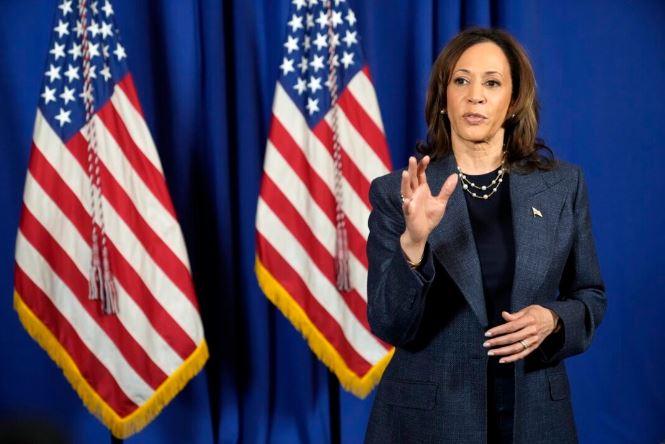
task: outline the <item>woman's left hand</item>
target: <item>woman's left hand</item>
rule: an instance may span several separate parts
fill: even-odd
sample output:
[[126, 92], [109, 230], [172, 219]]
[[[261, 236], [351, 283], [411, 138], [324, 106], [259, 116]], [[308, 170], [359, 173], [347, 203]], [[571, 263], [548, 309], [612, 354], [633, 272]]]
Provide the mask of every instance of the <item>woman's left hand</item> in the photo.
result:
[[522, 359], [538, 348], [543, 341], [554, 331], [558, 323], [559, 318], [553, 311], [538, 305], [530, 305], [514, 313], [502, 312], [502, 316], [506, 322], [487, 331], [486, 336], [490, 338], [483, 344], [484, 348], [489, 348], [488, 355], [493, 356], [501, 356], [499, 363], [509, 363]]

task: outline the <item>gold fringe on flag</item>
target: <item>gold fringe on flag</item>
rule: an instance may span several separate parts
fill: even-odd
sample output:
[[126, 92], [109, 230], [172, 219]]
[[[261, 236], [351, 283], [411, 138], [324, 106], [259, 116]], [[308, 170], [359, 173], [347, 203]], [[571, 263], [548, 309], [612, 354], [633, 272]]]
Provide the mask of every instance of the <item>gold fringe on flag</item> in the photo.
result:
[[98, 395], [81, 374], [78, 368], [68, 353], [47, 327], [28, 307], [22, 300], [20, 295], [15, 290], [14, 295], [14, 307], [23, 326], [34, 340], [38, 342], [51, 358], [62, 370], [65, 376], [90, 412], [98, 418], [117, 438], [124, 439], [138, 432], [148, 425], [160, 412], [204, 366], [209, 356], [206, 342], [203, 339], [196, 349], [179, 368], [164, 381], [147, 401], [126, 417], [121, 417]]
[[351, 371], [337, 351], [316, 327], [302, 309], [286, 290], [265, 267], [257, 256], [255, 263], [255, 271], [259, 285], [266, 296], [284, 315], [304, 337], [314, 353], [337, 377], [344, 388], [359, 397], [364, 398], [368, 395], [379, 381], [394, 352], [394, 347], [362, 377]]

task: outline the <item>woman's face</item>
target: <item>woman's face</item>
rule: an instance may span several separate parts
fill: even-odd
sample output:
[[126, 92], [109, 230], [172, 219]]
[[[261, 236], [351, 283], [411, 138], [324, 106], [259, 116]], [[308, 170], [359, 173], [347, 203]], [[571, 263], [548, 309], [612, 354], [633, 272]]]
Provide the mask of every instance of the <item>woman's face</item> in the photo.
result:
[[483, 42], [470, 47], [462, 54], [454, 67], [450, 82], [447, 86], [447, 113], [451, 124], [452, 136], [452, 141], [459, 140], [475, 143], [486, 142], [496, 142], [503, 143], [503, 131], [502, 127], [510, 104], [512, 92], [512, 83], [509, 62], [500, 47], [491, 42]]

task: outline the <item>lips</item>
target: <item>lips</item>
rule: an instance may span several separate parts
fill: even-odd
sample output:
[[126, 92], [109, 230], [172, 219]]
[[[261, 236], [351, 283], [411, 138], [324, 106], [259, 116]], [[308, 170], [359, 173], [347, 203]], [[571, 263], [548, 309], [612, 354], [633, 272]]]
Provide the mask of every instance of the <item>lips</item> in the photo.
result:
[[477, 125], [483, 123], [487, 118], [485, 115], [477, 113], [466, 113], [461, 117], [468, 123], [472, 125]]

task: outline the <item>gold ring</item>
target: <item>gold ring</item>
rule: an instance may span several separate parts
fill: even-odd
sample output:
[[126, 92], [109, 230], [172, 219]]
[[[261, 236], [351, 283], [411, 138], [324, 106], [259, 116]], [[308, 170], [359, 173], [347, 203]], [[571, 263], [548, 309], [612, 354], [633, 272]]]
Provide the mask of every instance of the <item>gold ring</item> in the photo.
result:
[[528, 344], [524, 341], [526, 340], [519, 340], [519, 341], [523, 346], [525, 351], [526, 350], [528, 349]]

